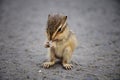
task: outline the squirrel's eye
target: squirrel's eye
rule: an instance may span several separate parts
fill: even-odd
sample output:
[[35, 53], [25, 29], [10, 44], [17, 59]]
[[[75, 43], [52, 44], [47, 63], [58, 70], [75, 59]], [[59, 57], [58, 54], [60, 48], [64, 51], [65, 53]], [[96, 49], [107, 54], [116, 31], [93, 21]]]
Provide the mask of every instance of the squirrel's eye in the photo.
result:
[[59, 33], [61, 30], [61, 28], [59, 28], [58, 31]]

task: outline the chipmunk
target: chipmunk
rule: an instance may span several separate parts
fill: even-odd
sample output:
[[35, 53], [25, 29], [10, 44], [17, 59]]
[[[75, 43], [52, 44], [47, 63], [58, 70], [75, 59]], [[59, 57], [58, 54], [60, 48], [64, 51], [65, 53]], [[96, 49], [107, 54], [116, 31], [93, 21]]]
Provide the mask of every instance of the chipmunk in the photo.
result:
[[57, 14], [51, 15], [49, 13], [48, 18], [46, 30], [47, 39], [48, 39], [45, 44], [45, 47], [49, 49], [50, 59], [50, 61], [46, 62], [43, 63], [43, 67], [45, 68], [49, 68], [51, 66], [55, 64], [56, 60], [57, 59], [58, 59], [62, 60], [62, 64], [64, 68], [68, 70], [71, 69], [72, 69], [73, 65], [71, 64], [70, 63], [73, 52], [75, 49], [77, 45], [77, 40], [75, 34], [71, 31], [70, 30], [66, 21], [67, 20], [67, 16]]

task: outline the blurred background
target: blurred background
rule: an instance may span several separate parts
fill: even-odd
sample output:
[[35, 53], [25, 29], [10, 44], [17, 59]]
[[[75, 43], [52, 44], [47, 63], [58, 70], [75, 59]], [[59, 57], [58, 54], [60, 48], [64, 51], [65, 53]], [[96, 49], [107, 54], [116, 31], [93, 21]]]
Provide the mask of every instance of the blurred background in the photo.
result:
[[[120, 1], [118, 0], [0, 0], [0, 80], [120, 80]], [[47, 53], [47, 49], [45, 49], [43, 45], [45, 38], [46, 40], [45, 31], [48, 14], [52, 14], [57, 13], [62, 14], [68, 16], [68, 20], [67, 21], [71, 30], [76, 34], [79, 43], [77, 48], [74, 53], [72, 59], [72, 63], [74, 67], [71, 71], [64, 70], [61, 64], [57, 64], [49, 69], [45, 69], [41, 67], [41, 65], [46, 58]]]

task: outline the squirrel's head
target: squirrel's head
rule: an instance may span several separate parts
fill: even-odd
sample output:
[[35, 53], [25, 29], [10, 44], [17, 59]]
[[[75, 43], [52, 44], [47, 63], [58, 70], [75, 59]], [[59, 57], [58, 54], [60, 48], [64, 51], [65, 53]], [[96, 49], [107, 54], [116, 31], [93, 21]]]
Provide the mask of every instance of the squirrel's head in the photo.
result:
[[64, 31], [66, 27], [67, 23], [66, 24], [67, 16], [57, 14], [51, 15], [49, 13], [48, 18], [46, 30], [47, 35], [48, 39], [49, 40], [55, 40], [55, 37], [61, 35]]

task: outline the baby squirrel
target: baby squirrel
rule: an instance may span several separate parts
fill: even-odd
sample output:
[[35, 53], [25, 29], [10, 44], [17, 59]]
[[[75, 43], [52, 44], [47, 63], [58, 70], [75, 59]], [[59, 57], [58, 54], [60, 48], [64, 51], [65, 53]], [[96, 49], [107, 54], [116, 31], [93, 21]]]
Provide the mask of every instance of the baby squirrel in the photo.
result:
[[68, 70], [72, 68], [74, 66], [71, 64], [70, 63], [72, 55], [73, 52], [77, 45], [77, 42], [75, 34], [71, 31], [70, 30], [66, 21], [67, 20], [67, 16], [62, 15], [58, 14], [50, 15], [49, 13], [48, 18], [46, 30], [47, 40], [45, 44], [45, 47], [49, 49], [50, 59], [50, 61], [46, 62], [43, 63], [43, 67], [45, 68], [49, 68], [51, 66], [55, 64], [56, 60], [56, 59], [60, 59], [62, 62], [63, 67]]

